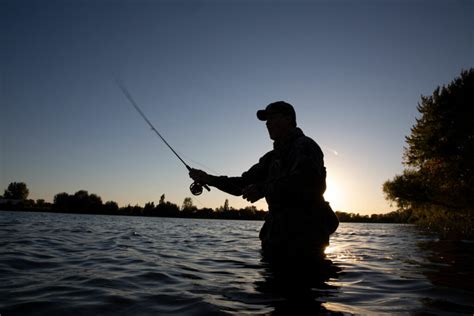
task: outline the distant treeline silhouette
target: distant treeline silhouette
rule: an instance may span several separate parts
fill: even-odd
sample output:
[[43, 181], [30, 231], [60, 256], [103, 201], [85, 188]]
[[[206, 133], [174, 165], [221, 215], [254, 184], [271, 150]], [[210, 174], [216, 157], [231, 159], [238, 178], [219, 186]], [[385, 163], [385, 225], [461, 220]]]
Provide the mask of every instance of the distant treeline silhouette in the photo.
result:
[[[27, 199], [29, 192], [26, 184], [14, 182], [9, 185], [0, 201], [0, 210], [17, 211], [32, 211], [66, 213], [94, 214], [109, 215], [141, 216], [158, 217], [171, 217], [217, 219], [262, 220], [266, 217], [267, 211], [259, 210], [254, 206], [248, 206], [244, 208], [237, 209], [230, 206], [227, 198], [221, 207], [215, 209], [207, 208], [197, 208], [193, 203], [190, 197], [185, 198], [181, 206], [165, 200], [164, 193], [157, 204], [153, 202], [148, 202], [142, 207], [138, 205], [132, 206], [119, 207], [117, 203], [113, 201], [103, 202], [101, 197], [95, 194], [90, 194], [85, 190], [79, 190], [75, 194], [61, 193], [56, 194], [53, 203], [48, 203], [41, 199], [35, 200]], [[341, 222], [406, 223], [410, 222], [410, 212], [406, 211], [400, 212], [399, 211], [382, 214], [362, 215], [351, 213], [336, 211], [337, 216]]]

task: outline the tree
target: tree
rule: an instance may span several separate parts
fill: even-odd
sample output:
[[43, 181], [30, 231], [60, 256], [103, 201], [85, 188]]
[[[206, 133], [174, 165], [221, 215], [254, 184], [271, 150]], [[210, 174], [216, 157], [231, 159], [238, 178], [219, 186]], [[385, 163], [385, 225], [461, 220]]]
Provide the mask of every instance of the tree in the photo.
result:
[[193, 205], [192, 198], [188, 197], [186, 197], [183, 202], [182, 209], [180, 215], [184, 217], [195, 217], [197, 212], [197, 207]]
[[71, 197], [68, 193], [62, 192], [64, 193], [59, 193], [54, 196], [54, 202], [53, 207], [58, 211], [69, 211], [70, 209], [71, 201]]
[[223, 206], [223, 210], [224, 212], [229, 211], [230, 207], [229, 209], [229, 203], [228, 199], [225, 199], [224, 205]]
[[175, 204], [168, 201], [158, 205], [156, 208], [156, 210], [155, 215], [159, 216], [163, 216], [174, 217], [179, 216], [179, 209], [178, 205]]
[[88, 212], [90, 208], [89, 194], [88, 191], [84, 190], [78, 190], [71, 198], [71, 205], [72, 209], [76, 212]]
[[435, 217], [444, 221], [450, 218], [473, 222], [474, 198], [474, 118], [472, 107], [474, 103], [474, 68], [467, 71], [462, 71], [460, 77], [455, 78], [449, 85], [436, 88], [431, 96], [422, 96], [417, 108], [421, 115], [411, 130], [411, 135], [406, 138], [407, 146], [404, 151], [403, 160], [406, 167], [402, 175], [398, 175], [393, 179], [384, 183], [383, 190], [387, 199], [395, 202], [400, 209], [411, 209], [420, 215]]
[[22, 182], [12, 182], [4, 192], [4, 198], [6, 199], [21, 200], [26, 200], [29, 194], [29, 191], [26, 184]]
[[182, 206], [182, 210], [190, 210], [194, 208], [193, 201], [192, 203], [192, 198], [188, 197], [186, 197], [183, 202]]
[[88, 211], [99, 212], [102, 210], [103, 203], [101, 197], [95, 194], [91, 194], [89, 195], [88, 204]]
[[161, 205], [165, 204], [165, 194], [162, 194], [159, 201], [159, 205]]
[[105, 212], [110, 213], [118, 213], [119, 208], [117, 203], [114, 201], [108, 201], [104, 204], [104, 208]]
[[143, 215], [147, 215], [148, 216], [153, 215], [155, 209], [155, 205], [154, 202], [147, 202], [144, 207], [143, 210]]

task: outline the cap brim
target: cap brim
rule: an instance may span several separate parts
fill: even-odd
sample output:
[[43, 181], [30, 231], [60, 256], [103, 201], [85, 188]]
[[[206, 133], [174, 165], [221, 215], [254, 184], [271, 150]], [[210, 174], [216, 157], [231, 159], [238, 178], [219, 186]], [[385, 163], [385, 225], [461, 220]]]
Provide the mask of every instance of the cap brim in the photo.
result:
[[262, 121], [266, 121], [267, 119], [267, 114], [268, 114], [266, 110], [260, 110], [258, 111], [257, 112], [257, 118]]

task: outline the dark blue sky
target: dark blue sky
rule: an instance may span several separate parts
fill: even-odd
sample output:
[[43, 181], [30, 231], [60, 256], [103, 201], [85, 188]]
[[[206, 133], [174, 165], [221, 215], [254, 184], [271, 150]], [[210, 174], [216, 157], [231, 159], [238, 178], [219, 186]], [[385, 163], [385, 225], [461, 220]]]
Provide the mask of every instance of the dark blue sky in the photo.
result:
[[[179, 204], [189, 193], [187, 171], [137, 115], [114, 83], [113, 76], [119, 75], [157, 128], [191, 165], [222, 174], [239, 175], [272, 147], [264, 125], [254, 117], [257, 110], [276, 100], [285, 100], [295, 105], [300, 127], [323, 147], [329, 176], [327, 197], [335, 209], [364, 213], [385, 212], [391, 209], [381, 193], [382, 182], [401, 172], [404, 140], [417, 116], [416, 107], [421, 95], [429, 95], [438, 85], [447, 84], [463, 70], [474, 66], [474, 1], [125, 1], [0, 1], [1, 45], [1, 166], [0, 190], [13, 181], [26, 181], [34, 198], [52, 199], [55, 193], [85, 189], [122, 205], [157, 201], [163, 192], [169, 200]], [[229, 197], [231, 206], [240, 207], [248, 204], [244, 201], [213, 190], [194, 201], [199, 206], [218, 207]], [[258, 207], [265, 208], [265, 203], [259, 201]]]

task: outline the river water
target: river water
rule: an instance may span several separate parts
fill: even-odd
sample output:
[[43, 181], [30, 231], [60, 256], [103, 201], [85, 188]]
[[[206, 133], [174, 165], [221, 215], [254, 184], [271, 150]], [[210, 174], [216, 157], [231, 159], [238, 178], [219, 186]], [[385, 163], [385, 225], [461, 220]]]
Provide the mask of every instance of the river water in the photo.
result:
[[361, 315], [401, 314], [410, 315], [472, 315], [474, 311], [474, 245], [471, 241], [447, 242], [422, 233], [410, 225], [342, 223], [331, 239], [331, 245], [326, 252], [331, 262], [331, 275], [303, 290], [281, 288], [268, 266], [261, 261], [258, 232], [263, 222], [249, 221], [206, 220], [110, 216], [16, 212], [0, 212], [0, 312], [1, 316], [14, 315], [158, 315], [292, 314]]

